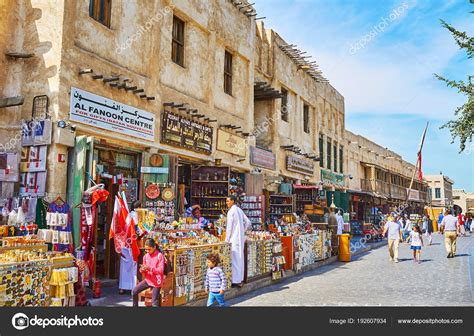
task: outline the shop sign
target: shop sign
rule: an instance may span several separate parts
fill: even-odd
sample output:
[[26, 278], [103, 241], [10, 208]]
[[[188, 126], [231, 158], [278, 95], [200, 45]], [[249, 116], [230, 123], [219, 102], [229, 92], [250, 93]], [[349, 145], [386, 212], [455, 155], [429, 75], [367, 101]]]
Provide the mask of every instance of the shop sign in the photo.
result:
[[228, 132], [219, 129], [218, 131], [217, 148], [218, 150], [242, 157], [246, 157], [246, 152], [247, 144], [245, 139]]
[[137, 108], [108, 99], [83, 90], [71, 87], [70, 114], [70, 120], [86, 124], [103, 129], [135, 137], [151, 141], [154, 141], [155, 135], [155, 115]]
[[[420, 199], [419, 191], [417, 190], [413, 190], [413, 189], [410, 191], [409, 200], [417, 201], [421, 200]], [[407, 195], [408, 197], [408, 192], [409, 190], [407, 187]]]
[[328, 170], [325, 170], [321, 169], [321, 178], [322, 182], [325, 182], [334, 184], [340, 186], [344, 186], [344, 175], [342, 174], [332, 172]]
[[208, 154], [212, 154], [213, 128], [182, 116], [165, 110], [162, 114], [162, 121], [161, 142], [173, 146], [184, 148], [195, 152]]
[[167, 174], [169, 173], [169, 169], [165, 167], [141, 167], [141, 173], [156, 174]]
[[269, 169], [271, 170], [275, 170], [276, 168], [276, 156], [272, 151], [266, 150], [254, 146], [250, 146], [250, 163], [251, 165]]
[[312, 161], [307, 160], [294, 156], [287, 156], [287, 170], [312, 176], [314, 175], [314, 162]]

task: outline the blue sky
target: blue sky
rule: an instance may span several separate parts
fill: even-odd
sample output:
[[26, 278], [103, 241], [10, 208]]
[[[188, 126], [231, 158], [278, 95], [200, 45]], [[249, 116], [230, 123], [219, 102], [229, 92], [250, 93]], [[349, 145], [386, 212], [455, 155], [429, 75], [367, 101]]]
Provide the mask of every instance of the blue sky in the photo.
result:
[[467, 80], [467, 74], [474, 75], [473, 62], [468, 60], [464, 51], [460, 51], [449, 32], [439, 24], [441, 18], [473, 37], [474, 27], [474, 5], [464, 0], [256, 0], [257, 17], [266, 17], [264, 27], [274, 29], [287, 41], [312, 55], [331, 84], [345, 97], [346, 111], [346, 129], [362, 135], [402, 155], [407, 160], [415, 164], [418, 144], [426, 122], [430, 122], [423, 154], [423, 174], [437, 174], [441, 171], [455, 181], [454, 187], [474, 191], [474, 146], [463, 154], [459, 154], [459, 141], [452, 144], [449, 131], [439, 127], [454, 116], [454, 110], [465, 102], [466, 98], [433, 77], [433, 72], [449, 78]]

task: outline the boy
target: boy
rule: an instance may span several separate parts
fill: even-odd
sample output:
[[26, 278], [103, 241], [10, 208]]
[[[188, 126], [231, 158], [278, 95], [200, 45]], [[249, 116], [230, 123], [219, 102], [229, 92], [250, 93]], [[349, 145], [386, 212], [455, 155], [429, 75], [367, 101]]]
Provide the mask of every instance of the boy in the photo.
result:
[[224, 295], [224, 291], [226, 288], [226, 280], [225, 275], [221, 268], [218, 267], [220, 260], [218, 254], [209, 254], [207, 257], [207, 262], [208, 268], [206, 276], [205, 286], [206, 292], [209, 292], [207, 307], [209, 307], [213, 305], [216, 300], [221, 308], [225, 306]]

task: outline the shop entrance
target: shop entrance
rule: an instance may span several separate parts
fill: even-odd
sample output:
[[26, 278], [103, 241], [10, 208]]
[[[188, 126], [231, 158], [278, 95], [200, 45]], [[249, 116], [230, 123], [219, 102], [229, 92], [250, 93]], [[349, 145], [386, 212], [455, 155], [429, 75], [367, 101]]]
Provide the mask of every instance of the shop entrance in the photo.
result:
[[116, 279], [119, 277], [120, 269], [120, 258], [115, 251], [113, 243], [109, 238], [109, 232], [113, 216], [115, 197], [119, 192], [124, 192], [126, 197], [129, 209], [131, 209], [133, 203], [139, 199], [139, 168], [141, 164], [141, 154], [136, 152], [120, 149], [113, 147], [107, 147], [96, 143], [94, 144], [93, 157], [95, 164], [95, 175], [97, 183], [103, 183], [105, 188], [110, 194], [107, 201], [99, 204], [97, 213], [96, 238], [95, 244], [96, 252], [96, 268], [95, 273], [97, 278]]

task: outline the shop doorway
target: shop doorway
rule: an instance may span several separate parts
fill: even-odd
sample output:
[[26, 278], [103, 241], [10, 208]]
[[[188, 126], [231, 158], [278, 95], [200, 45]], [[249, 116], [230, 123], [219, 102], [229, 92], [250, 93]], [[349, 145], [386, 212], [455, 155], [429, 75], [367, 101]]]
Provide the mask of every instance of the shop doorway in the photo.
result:
[[113, 242], [109, 238], [110, 228], [113, 216], [115, 197], [119, 192], [124, 192], [130, 210], [133, 204], [139, 199], [139, 185], [140, 177], [139, 173], [141, 164], [141, 153], [126, 150], [113, 147], [108, 147], [95, 143], [93, 151], [93, 159], [95, 170], [95, 178], [96, 182], [104, 184], [104, 188], [111, 194], [107, 201], [99, 204], [97, 214], [97, 221], [95, 238], [96, 258], [96, 267], [95, 274], [97, 278], [114, 279], [118, 279], [120, 272], [120, 257], [115, 251]]

